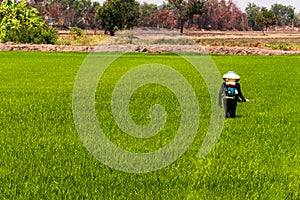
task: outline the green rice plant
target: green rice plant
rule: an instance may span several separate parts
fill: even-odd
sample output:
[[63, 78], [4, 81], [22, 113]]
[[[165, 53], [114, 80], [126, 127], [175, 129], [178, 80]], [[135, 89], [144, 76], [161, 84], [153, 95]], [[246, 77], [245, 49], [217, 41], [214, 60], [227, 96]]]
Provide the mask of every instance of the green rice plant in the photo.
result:
[[[81, 53], [4, 52], [0, 52], [0, 149], [0, 180], [1, 184], [0, 191], [1, 197], [5, 199], [180, 199], [300, 199], [300, 168], [299, 157], [300, 153], [299, 98], [300, 83], [299, 56], [211, 56], [222, 74], [234, 69], [241, 77], [241, 85], [243, 93], [251, 102], [238, 104], [236, 119], [226, 119], [220, 139], [213, 150], [205, 158], [199, 158], [198, 153], [210, 120], [210, 108], [211, 104], [206, 85], [199, 74], [183, 59], [173, 54], [161, 54], [157, 55], [132, 53], [124, 55], [112, 63], [99, 81], [96, 93], [96, 109], [99, 122], [107, 132], [107, 136], [118, 146], [132, 152], [148, 152], [164, 146], [173, 138], [178, 126], [180, 108], [174, 95], [166, 88], [153, 84], [142, 87], [134, 92], [131, 99], [130, 108], [133, 120], [141, 126], [149, 123], [148, 107], [157, 103], [164, 105], [168, 113], [167, 124], [159, 134], [146, 140], [133, 138], [121, 132], [111, 116], [109, 96], [119, 78], [125, 73], [136, 66], [148, 63], [160, 63], [171, 66], [182, 74], [194, 88], [201, 109], [200, 122], [196, 138], [185, 154], [172, 164], [162, 169], [153, 172], [140, 174], [120, 172], [102, 163], [92, 156], [83, 144], [76, 130], [72, 113], [72, 92], [77, 73], [87, 54]], [[99, 53], [107, 57], [111, 53]]]

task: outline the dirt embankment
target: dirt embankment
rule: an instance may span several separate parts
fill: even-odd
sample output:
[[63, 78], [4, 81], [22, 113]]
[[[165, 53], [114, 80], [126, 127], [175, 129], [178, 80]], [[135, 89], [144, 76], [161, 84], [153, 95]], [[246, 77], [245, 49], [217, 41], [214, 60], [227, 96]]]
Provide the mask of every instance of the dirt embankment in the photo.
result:
[[6, 44], [0, 44], [0, 51], [30, 51], [53, 52], [112, 52], [116, 51], [127, 52], [138, 52], [153, 53], [176, 52], [195, 52], [212, 54], [229, 55], [285, 55], [300, 54], [300, 51], [293, 51], [271, 50], [254, 47], [237, 47], [215, 46], [186, 45], [160, 45], [162, 44], [138, 46], [131, 44], [114, 44], [110, 45], [106, 44], [97, 46], [83, 46], [53, 45], [46, 45], [24, 44], [13, 44], [10, 43]]
[[[194, 52], [225, 55], [283, 55], [300, 54], [300, 51], [295, 51], [273, 50], [261, 47], [251, 47], [252, 44], [259, 41], [280, 42], [285, 42], [300, 43], [300, 32], [298, 31], [280, 33], [275, 31], [270, 33], [266, 36], [262, 36], [261, 32], [242, 32], [198, 31], [188, 32], [182, 37], [177, 30], [155, 29], [137, 29], [130, 31], [121, 32], [108, 40], [103, 42], [98, 46], [81, 46], [59, 45], [46, 45], [24, 44], [16, 44], [10, 43], [0, 44], [0, 50], [5, 51], [32, 51], [55, 52], [112, 52], [116, 51], [127, 52], [162, 53], [167, 52]], [[232, 41], [233, 39], [237, 44], [241, 43], [245, 45], [246, 41], [250, 46], [231, 46], [209, 45], [213, 40], [217, 44], [222, 44], [223, 41]], [[199, 43], [194, 41], [204, 41], [204, 46], [199, 45]], [[185, 43], [178, 43], [178, 41], [184, 41]]]

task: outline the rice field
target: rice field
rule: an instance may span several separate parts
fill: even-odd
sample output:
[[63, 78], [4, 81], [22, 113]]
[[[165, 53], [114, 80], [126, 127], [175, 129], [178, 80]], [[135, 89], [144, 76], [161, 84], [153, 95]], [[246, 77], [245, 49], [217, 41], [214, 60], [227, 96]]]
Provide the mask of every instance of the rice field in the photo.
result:
[[[300, 56], [211, 56], [221, 74], [233, 69], [242, 77], [240, 82], [244, 96], [251, 101], [247, 103], [239, 103], [237, 110], [237, 119], [226, 119], [219, 140], [206, 157], [200, 158], [198, 153], [210, 123], [211, 107], [210, 94], [201, 76], [179, 56], [171, 54], [142, 54], [138, 53], [124, 54], [109, 66], [99, 81], [95, 95], [95, 106], [98, 120], [108, 138], [118, 146], [126, 151], [142, 153], [154, 151], [167, 145], [175, 136], [180, 122], [181, 112], [179, 103], [175, 95], [168, 88], [153, 84], [149, 84], [136, 90], [131, 97], [129, 106], [132, 119], [137, 125], [148, 125], [151, 120], [148, 111], [153, 104], [161, 104], [167, 112], [166, 124], [157, 135], [146, 139], [135, 138], [124, 133], [118, 126], [110, 109], [111, 95], [115, 85], [122, 75], [136, 66], [151, 63], [159, 63], [170, 66], [182, 74], [187, 79], [194, 90], [200, 106], [200, 114], [199, 125], [195, 138], [185, 153], [174, 162], [164, 168], [146, 173], [129, 173], [117, 170], [101, 162], [91, 154], [82, 141], [74, 124], [72, 105], [74, 85], [78, 71], [88, 54], [83, 53], [4, 52], [0, 52], [0, 181], [0, 194], [3, 199], [300, 199], [300, 103], [299, 99], [300, 83]], [[110, 57], [110, 53], [101, 53], [101, 56]]]

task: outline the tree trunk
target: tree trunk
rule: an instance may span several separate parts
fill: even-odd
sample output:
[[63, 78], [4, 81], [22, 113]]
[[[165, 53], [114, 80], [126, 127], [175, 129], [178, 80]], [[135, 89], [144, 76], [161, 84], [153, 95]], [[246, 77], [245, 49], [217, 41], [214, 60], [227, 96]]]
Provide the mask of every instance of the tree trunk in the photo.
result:
[[182, 18], [180, 21], [180, 35], [183, 35], [184, 24], [184, 20]]

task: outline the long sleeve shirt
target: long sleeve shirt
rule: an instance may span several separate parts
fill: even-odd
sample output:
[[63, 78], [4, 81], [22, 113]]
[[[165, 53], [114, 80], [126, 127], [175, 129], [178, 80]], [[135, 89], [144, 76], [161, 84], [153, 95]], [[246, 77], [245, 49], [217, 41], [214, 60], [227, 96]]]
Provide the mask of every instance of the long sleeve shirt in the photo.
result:
[[[240, 83], [238, 81], [235, 86], [235, 87], [237, 91], [236, 100], [241, 102], [241, 101], [245, 102], [246, 100], [241, 91]], [[222, 84], [219, 92], [219, 105], [222, 101], [222, 97], [224, 97], [226, 89], [226, 82], [222, 82], [224, 83]]]

